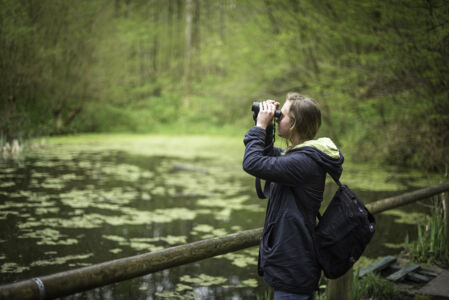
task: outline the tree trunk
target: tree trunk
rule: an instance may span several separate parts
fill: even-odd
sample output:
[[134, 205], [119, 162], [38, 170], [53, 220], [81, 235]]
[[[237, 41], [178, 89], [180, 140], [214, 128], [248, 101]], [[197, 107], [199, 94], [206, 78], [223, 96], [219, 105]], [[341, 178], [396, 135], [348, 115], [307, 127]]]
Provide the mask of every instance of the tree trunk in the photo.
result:
[[[159, 43], [160, 45], [159, 36], [159, 31], [156, 31], [153, 37], [151, 54], [153, 62], [152, 67], [153, 71], [151, 75], [153, 79], [154, 78], [155, 78], [160, 69], [160, 65], [161, 63], [160, 61], [162, 57], [159, 57]], [[157, 2], [153, 5], [152, 11], [153, 10], [152, 20], [154, 28], [160, 28], [159, 21], [159, 17], [161, 8], [159, 5], [159, 1], [155, 1]]]
[[167, 52], [168, 66], [170, 69], [171, 65], [170, 61], [171, 62], [173, 54], [173, 50], [172, 50], [174, 46], [173, 43], [173, 25], [174, 5], [172, 1], [168, 1], [168, 12], [167, 21], [168, 41]]
[[227, 1], [225, 0], [223, 0], [219, 2], [219, 25], [220, 23], [219, 29], [220, 39], [223, 45], [225, 44], [225, 33], [226, 15], [226, 11]]
[[77, 108], [73, 110], [69, 113], [69, 115], [64, 123], [65, 126], [70, 124], [75, 118], [80, 112], [81, 114], [82, 108], [83, 107], [78, 107], [80, 108]]
[[61, 132], [62, 128], [63, 128], [63, 124], [62, 113], [63, 109], [61, 108], [53, 110], [53, 114], [55, 118], [56, 121], [55, 125], [55, 129], [57, 133]]
[[186, 25], [185, 30], [185, 53], [184, 76], [184, 96], [183, 103], [184, 107], [189, 107], [190, 83], [191, 77], [190, 79], [191, 73], [191, 65], [192, 43], [192, 30], [193, 8], [193, 0], [186, 0], [185, 25]]

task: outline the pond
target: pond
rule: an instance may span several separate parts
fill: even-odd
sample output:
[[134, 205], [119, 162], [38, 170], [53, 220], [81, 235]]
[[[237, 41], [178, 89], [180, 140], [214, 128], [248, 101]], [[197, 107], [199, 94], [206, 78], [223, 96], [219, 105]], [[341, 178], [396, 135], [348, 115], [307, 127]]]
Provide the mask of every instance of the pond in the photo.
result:
[[[245, 173], [240, 166], [244, 148], [242, 138], [198, 136], [171, 137], [166, 136], [110, 135], [84, 135], [49, 139], [44, 143], [37, 143], [17, 159], [0, 159], [0, 284], [36, 277], [174, 246], [263, 226], [266, 202], [256, 198], [253, 178]], [[96, 299], [100, 298], [153, 299], [167, 298], [198, 299], [241, 299], [262, 297], [268, 289], [256, 272], [258, 247], [246, 249], [66, 297], [66, 299]], [[436, 178], [408, 170], [397, 170], [391, 167], [354, 164], [347, 160], [342, 181], [352, 187], [366, 203], [438, 182]], [[429, 203], [422, 202], [377, 215], [378, 229], [360, 264], [384, 255], [400, 253], [407, 232], [413, 238], [416, 234], [416, 223], [423, 222], [429, 211]], [[336, 187], [330, 178], [325, 190], [325, 200], [329, 201]]]

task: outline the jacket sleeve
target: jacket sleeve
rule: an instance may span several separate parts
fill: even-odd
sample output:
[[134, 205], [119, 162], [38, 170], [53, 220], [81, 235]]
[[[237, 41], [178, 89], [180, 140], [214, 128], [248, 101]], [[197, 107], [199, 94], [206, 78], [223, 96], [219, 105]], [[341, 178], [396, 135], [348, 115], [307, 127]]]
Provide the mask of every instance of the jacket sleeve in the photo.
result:
[[246, 134], [244, 139], [245, 151], [243, 161], [243, 169], [248, 173], [259, 178], [287, 185], [294, 186], [306, 181], [311, 170], [316, 169], [316, 164], [309, 158], [305, 155], [299, 152], [292, 153], [287, 155], [280, 155], [279, 147], [272, 150], [278, 155], [274, 156], [270, 156], [264, 153], [266, 131], [258, 127], [252, 127]]

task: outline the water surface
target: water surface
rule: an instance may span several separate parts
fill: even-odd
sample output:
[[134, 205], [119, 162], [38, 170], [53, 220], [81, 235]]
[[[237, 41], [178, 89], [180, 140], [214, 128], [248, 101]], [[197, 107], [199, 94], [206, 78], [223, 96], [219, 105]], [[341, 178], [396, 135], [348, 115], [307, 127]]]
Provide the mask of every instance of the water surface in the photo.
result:
[[[0, 159], [0, 284], [44, 275], [138, 254], [263, 226], [266, 202], [256, 198], [253, 186], [253, 179], [241, 170], [243, 147], [242, 138], [137, 136], [117, 135], [85, 135], [73, 137], [49, 139], [45, 144], [28, 149], [18, 159]], [[240, 251], [167, 270], [67, 297], [68, 299], [125, 298], [141, 299], [172, 298], [245, 299], [263, 295], [268, 288], [256, 274], [257, 246]], [[433, 183], [437, 180], [409, 170], [399, 171], [392, 168], [346, 163], [342, 181], [352, 187], [366, 203]], [[362, 261], [400, 252], [407, 231], [413, 238], [417, 222], [422, 222], [429, 211], [428, 202], [423, 204], [414, 204], [377, 215], [378, 230]], [[329, 200], [336, 188], [330, 179], [326, 187], [325, 200]]]

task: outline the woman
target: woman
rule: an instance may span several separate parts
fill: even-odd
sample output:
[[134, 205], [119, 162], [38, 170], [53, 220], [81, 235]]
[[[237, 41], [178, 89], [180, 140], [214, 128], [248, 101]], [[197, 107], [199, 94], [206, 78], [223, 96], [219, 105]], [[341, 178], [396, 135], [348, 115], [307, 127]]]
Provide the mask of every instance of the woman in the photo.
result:
[[[245, 147], [243, 167], [246, 172], [267, 181], [264, 193], [269, 199], [263, 233], [260, 245], [258, 271], [266, 283], [274, 289], [275, 299], [312, 299], [320, 278], [320, 268], [315, 258], [311, 235], [305, 223], [304, 217], [315, 220], [323, 198], [326, 173], [330, 173], [339, 179], [342, 171], [343, 156], [333, 142], [328, 138], [314, 139], [321, 124], [321, 113], [314, 101], [297, 93], [289, 93], [281, 111], [282, 115], [278, 121], [278, 135], [286, 139], [288, 148], [284, 151], [272, 145], [271, 127], [275, 110], [281, 104], [271, 99], [261, 103], [256, 125], [247, 132], [244, 139]], [[300, 211], [299, 207], [304, 207], [308, 211]], [[301, 201], [302, 206], [298, 206], [296, 201]]]

